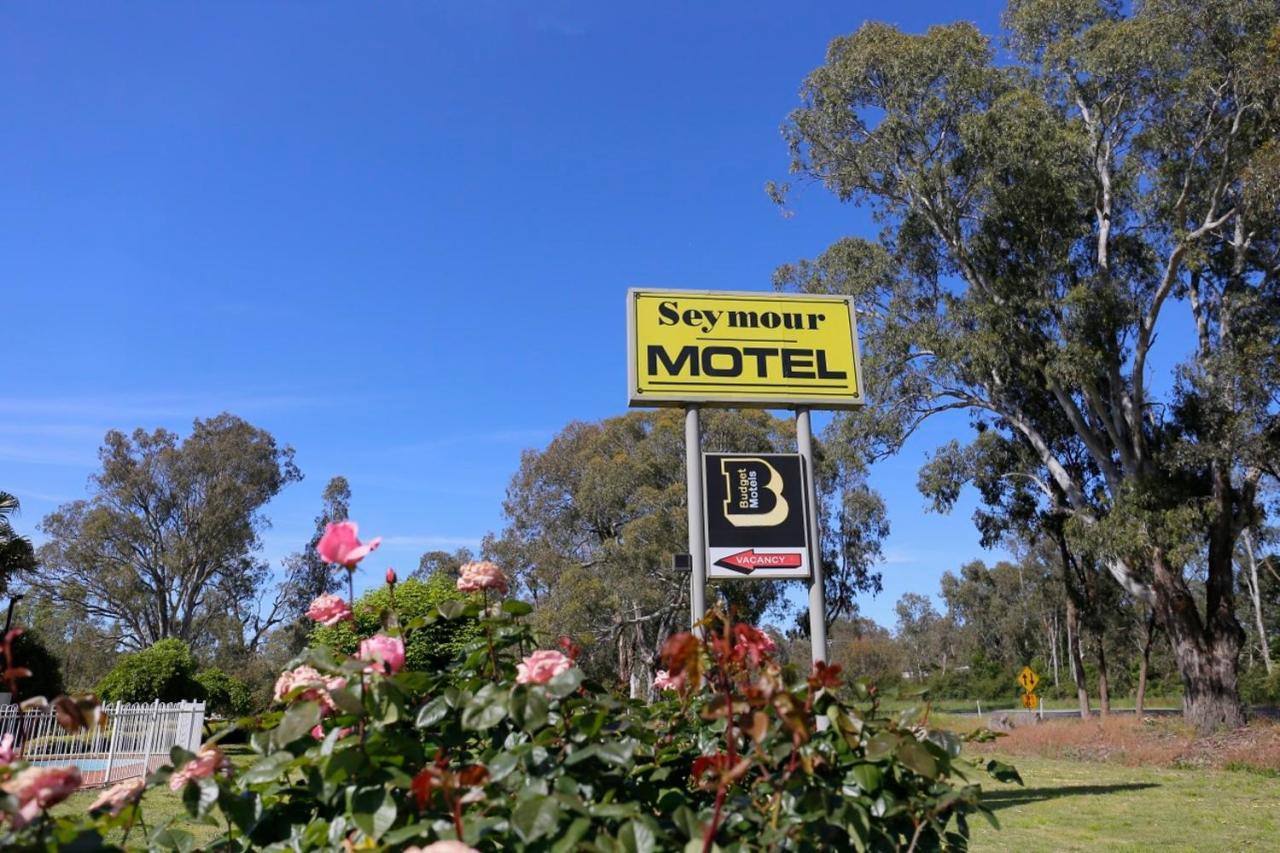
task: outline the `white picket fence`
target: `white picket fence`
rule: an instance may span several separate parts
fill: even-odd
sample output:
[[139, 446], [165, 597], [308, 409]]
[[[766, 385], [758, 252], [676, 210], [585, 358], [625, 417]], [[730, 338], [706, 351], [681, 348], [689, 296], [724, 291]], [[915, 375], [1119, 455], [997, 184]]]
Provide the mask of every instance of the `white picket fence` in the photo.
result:
[[22, 714], [17, 705], [0, 706], [0, 738], [7, 734], [13, 734], [16, 754], [33, 765], [75, 765], [80, 768], [84, 787], [106, 785], [145, 775], [170, 762], [170, 748], [176, 745], [193, 752], [200, 746], [204, 721], [205, 702], [159, 703], [151, 704], [118, 704], [103, 706], [107, 716], [105, 725], [72, 733], [66, 732], [58, 723], [53, 709]]

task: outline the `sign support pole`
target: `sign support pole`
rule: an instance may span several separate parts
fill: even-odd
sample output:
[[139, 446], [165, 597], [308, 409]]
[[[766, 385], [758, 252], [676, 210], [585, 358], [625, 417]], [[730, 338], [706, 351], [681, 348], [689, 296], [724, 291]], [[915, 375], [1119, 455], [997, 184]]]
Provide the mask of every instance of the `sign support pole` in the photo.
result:
[[686, 469], [688, 506], [688, 539], [691, 558], [691, 630], [701, 639], [703, 631], [697, 625], [706, 615], [707, 550], [705, 540], [705, 526], [703, 496], [703, 472], [699, 409], [698, 405], [690, 405], [686, 408], [685, 429]]
[[807, 405], [796, 408], [797, 449], [804, 461], [807, 498], [809, 505], [809, 541], [811, 572], [809, 591], [809, 607], [811, 658], [814, 664], [827, 661], [827, 646], [825, 616], [825, 597], [820, 535], [819, 505], [817, 501], [816, 478], [812, 441], [811, 414]]

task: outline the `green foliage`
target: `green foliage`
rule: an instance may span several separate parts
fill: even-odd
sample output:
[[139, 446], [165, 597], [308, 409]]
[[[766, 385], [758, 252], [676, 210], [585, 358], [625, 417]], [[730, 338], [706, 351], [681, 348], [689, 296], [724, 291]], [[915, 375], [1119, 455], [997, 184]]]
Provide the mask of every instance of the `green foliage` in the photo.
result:
[[1269, 706], [1280, 706], [1280, 668], [1275, 668], [1269, 676], [1262, 666], [1256, 666], [1242, 673], [1240, 680], [1240, 688], [1242, 696], [1246, 702], [1254, 705]]
[[28, 537], [19, 536], [12, 526], [10, 516], [19, 513], [20, 503], [16, 496], [0, 490], [0, 594], [7, 590], [12, 579], [16, 576], [34, 570], [37, 564], [33, 547]]
[[146, 703], [155, 701], [168, 702], [200, 699], [204, 697], [204, 687], [195, 679], [196, 663], [187, 644], [176, 638], [162, 640], [143, 650], [123, 656], [97, 687], [97, 692], [104, 702]]
[[242, 680], [230, 675], [218, 668], [207, 668], [195, 674], [195, 681], [201, 686], [209, 713], [227, 717], [244, 715], [252, 711], [253, 701], [250, 687]]
[[[988, 543], [1007, 533], [1065, 534], [1074, 553], [1158, 612], [1185, 681], [1204, 700], [1187, 709], [1201, 728], [1242, 722], [1233, 676], [1242, 636], [1233, 611], [1233, 552], [1240, 529], [1266, 511], [1257, 493], [1280, 450], [1280, 263], [1277, 136], [1280, 132], [1280, 6], [1254, 0], [1162, 0], [1138, 4], [1012, 0], [1005, 18], [1012, 54], [997, 58], [994, 41], [967, 22], [933, 27], [914, 35], [877, 22], [832, 41], [824, 64], [809, 75], [787, 127], [793, 171], [824, 184], [841, 199], [865, 205], [883, 225], [882, 240], [842, 239], [817, 258], [779, 268], [775, 283], [783, 289], [850, 294], [857, 301], [870, 406], [835, 418], [827, 445], [853, 461], [895, 453], [933, 415], [963, 409], [973, 425], [972, 442], [944, 447], [922, 474], [921, 485], [940, 509], [950, 507], [966, 483], [982, 492], [977, 525]], [[1162, 365], [1152, 358], [1154, 342], [1194, 328], [1192, 341]]]
[[[919, 725], [920, 708], [889, 719], [879, 713], [874, 691], [856, 682], [854, 703], [840, 698], [838, 669], [819, 669], [808, 675], [771, 662], [771, 643], [758, 631], [714, 616], [706, 621], [707, 641], [676, 634], [664, 647], [664, 662], [685, 684], [654, 704], [621, 701], [565, 659], [544, 676], [521, 684], [516, 665], [534, 641], [518, 601], [487, 609], [476, 600], [448, 602], [417, 619], [387, 619], [386, 634], [412, 634], [444, 621], [480, 626], [483, 638], [446, 668], [386, 675], [363, 672], [364, 664], [316, 647], [303, 655], [308, 680], [286, 696], [284, 714], [249, 738], [256, 760], [233, 774], [212, 745], [196, 756], [175, 747], [172, 767], [152, 775], [148, 786], [164, 786], [176, 771], [189, 778], [179, 789], [188, 817], [226, 829], [203, 844], [222, 851], [274, 848], [326, 850], [344, 846], [394, 848], [456, 838], [481, 851], [515, 850], [882, 849], [964, 847], [974, 813], [993, 819], [970, 776], [985, 771], [999, 779], [1017, 780], [1017, 771], [995, 760], [981, 768], [959, 757], [965, 738], [990, 739], [983, 731], [963, 738]], [[6, 823], [0, 843], [13, 847], [91, 838], [139, 818], [131, 807], [117, 815], [72, 813], [19, 830]], [[145, 842], [152, 849], [189, 849], [191, 837], [171, 821], [153, 824]]]
[[18, 680], [18, 700], [36, 696], [42, 696], [51, 699], [65, 692], [64, 682], [58, 660], [46, 647], [40, 638], [24, 632], [12, 644], [15, 665], [31, 670], [32, 676]]
[[[406, 646], [406, 668], [418, 671], [429, 671], [444, 667], [465, 648], [474, 643], [480, 634], [478, 625], [464, 620], [435, 620], [412, 634]], [[312, 643], [345, 654], [355, 654], [361, 640], [372, 636], [381, 630], [392, 603], [392, 590], [387, 584], [367, 592], [358, 599], [353, 609], [353, 620], [341, 622], [334, 626], [316, 625], [312, 632]], [[457, 590], [454, 579], [444, 573], [437, 573], [424, 580], [413, 578], [398, 583], [394, 590], [395, 613], [406, 622], [425, 618], [446, 602], [469, 600], [470, 596]]]

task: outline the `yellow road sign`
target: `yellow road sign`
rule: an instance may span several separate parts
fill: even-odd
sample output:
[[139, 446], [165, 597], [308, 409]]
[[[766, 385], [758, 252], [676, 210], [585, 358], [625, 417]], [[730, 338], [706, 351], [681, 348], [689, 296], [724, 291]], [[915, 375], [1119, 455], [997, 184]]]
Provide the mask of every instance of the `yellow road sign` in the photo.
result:
[[863, 403], [863, 385], [857, 349], [856, 327], [851, 298], [844, 296], [634, 289], [628, 292], [628, 332], [629, 402], [631, 406], [681, 405], [693, 402], [711, 405], [773, 407], [800, 405], [826, 409], [851, 408]]
[[1025, 693], [1022, 698], [1022, 703], [1025, 709], [1035, 709], [1038, 705], [1038, 697], [1033, 693]]
[[1039, 680], [1035, 672], [1027, 666], [1024, 666], [1017, 678], [1017, 683], [1022, 687], [1025, 692], [1030, 693], [1034, 690]]

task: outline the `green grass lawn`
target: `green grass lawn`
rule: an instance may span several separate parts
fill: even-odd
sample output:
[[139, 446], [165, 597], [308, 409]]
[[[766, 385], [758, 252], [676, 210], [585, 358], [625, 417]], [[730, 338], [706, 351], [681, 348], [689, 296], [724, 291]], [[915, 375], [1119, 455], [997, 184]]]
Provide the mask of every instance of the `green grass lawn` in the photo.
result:
[[[190, 833], [195, 837], [198, 850], [202, 843], [219, 833], [219, 827], [197, 822], [190, 818], [181, 801], [180, 796], [164, 787], [149, 791], [145, 796], [143, 812], [148, 831], [173, 820], [174, 826]], [[51, 810], [55, 814], [87, 812], [89, 807], [102, 791], [101, 787], [78, 792]], [[246, 745], [228, 745], [223, 749], [235, 768], [242, 769], [253, 763], [255, 757]], [[133, 827], [128, 839], [128, 849], [146, 849], [146, 834], [140, 824]], [[117, 844], [122, 843], [123, 831], [112, 831], [105, 840]]]
[[[1054, 760], [1026, 756], [1000, 757], [1018, 768], [1026, 787], [983, 779], [984, 798], [997, 814], [1002, 829], [994, 829], [982, 818], [973, 819], [974, 851], [1207, 851], [1280, 850], [1280, 777], [1248, 772], [1127, 767], [1115, 764]], [[193, 833], [198, 843], [215, 835], [217, 828], [189, 820], [177, 795], [160, 788], [149, 792], [144, 805], [149, 828], [176, 817], [175, 825]], [[99, 791], [84, 791], [73, 796], [55, 810], [86, 810]], [[228, 753], [239, 768], [253, 761], [246, 747], [228, 747]], [[136, 826], [128, 841], [130, 849], [142, 849], [146, 835]]]
[[1280, 850], [1280, 778], [1246, 772], [1144, 768], [1017, 756], [1002, 759], [1018, 767], [1026, 787], [983, 781], [984, 799], [995, 811], [1002, 829], [994, 829], [982, 818], [973, 821], [974, 851], [1209, 851]]
[[[974, 714], [979, 704], [973, 699], [934, 699], [929, 702], [931, 710], [936, 713], [955, 714]], [[885, 714], [893, 714], [910, 707], [916, 707], [922, 704], [920, 699], [891, 697], [881, 698], [880, 707]], [[1017, 698], [1012, 695], [1002, 700], [981, 702], [982, 714], [1000, 710], [1024, 710]], [[1041, 696], [1044, 710], [1078, 710], [1078, 701], [1075, 697], [1053, 698]], [[1182, 701], [1180, 696], [1148, 696], [1145, 702], [1145, 708], [1181, 708]], [[1117, 711], [1132, 711], [1134, 707], [1133, 697], [1117, 697], [1111, 700], [1110, 707]], [[1099, 707], [1097, 696], [1090, 696], [1090, 709], [1096, 713]]]

